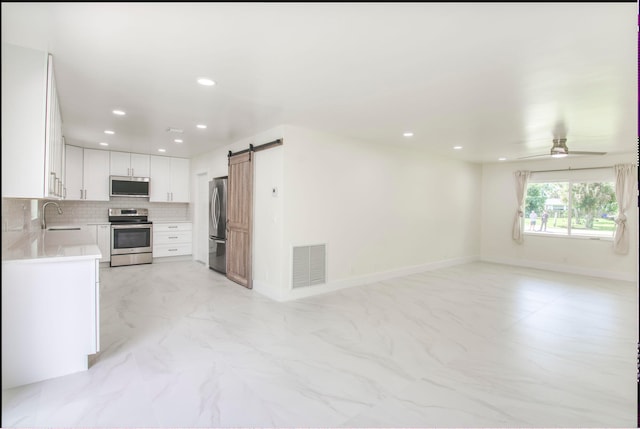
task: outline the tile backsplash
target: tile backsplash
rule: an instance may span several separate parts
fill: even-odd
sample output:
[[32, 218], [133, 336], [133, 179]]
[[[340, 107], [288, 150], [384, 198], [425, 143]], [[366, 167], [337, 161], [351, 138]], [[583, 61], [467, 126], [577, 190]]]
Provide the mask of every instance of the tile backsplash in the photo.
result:
[[[190, 203], [157, 203], [144, 200], [121, 197], [115, 197], [108, 201], [57, 201], [64, 214], [58, 215], [55, 205], [50, 205], [46, 208], [48, 225], [72, 225], [108, 222], [108, 208], [147, 208], [149, 212], [149, 220], [154, 221], [186, 221], [191, 220]], [[19, 230], [30, 230], [39, 228], [41, 216], [41, 207], [47, 200], [37, 200], [2, 198], [2, 231]], [[33, 201], [37, 201], [37, 215], [32, 213]], [[32, 218], [37, 216], [37, 220]]]

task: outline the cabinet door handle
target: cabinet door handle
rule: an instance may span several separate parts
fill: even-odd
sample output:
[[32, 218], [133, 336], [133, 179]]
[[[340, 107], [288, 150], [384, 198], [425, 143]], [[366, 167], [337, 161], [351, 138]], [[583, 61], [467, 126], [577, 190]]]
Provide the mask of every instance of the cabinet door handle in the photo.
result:
[[55, 193], [54, 188], [55, 190], [55, 182], [56, 176], [55, 172], [51, 172], [50, 174], [49, 191], [50, 194], [54, 194]]
[[131, 176], [134, 176], [135, 175], [133, 166], [131, 169]]
[[67, 189], [66, 187], [63, 187], [63, 193], [62, 197], [65, 199], [66, 199], [67, 191], [66, 193]]
[[176, 251], [179, 249], [168, 249], [168, 251]]
[[179, 237], [175, 236], [171, 236], [167, 238], [171, 239], [176, 239]]
[[178, 226], [176, 225], [172, 225], [168, 226], [168, 228], [178, 228]]

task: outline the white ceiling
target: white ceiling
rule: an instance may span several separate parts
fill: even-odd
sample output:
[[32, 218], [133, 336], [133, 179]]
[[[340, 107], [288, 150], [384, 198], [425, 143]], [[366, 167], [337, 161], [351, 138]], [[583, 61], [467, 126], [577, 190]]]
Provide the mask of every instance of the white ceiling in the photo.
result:
[[[166, 155], [190, 157], [278, 125], [289, 124], [318, 129], [372, 142], [426, 147], [437, 153], [475, 162], [494, 162], [500, 157], [514, 158], [548, 152], [558, 123], [564, 126], [569, 150], [620, 152], [635, 152], [637, 133], [637, 9], [635, 3], [545, 3], [71, 3], [2, 3], [2, 41], [49, 51], [53, 56], [67, 143], [96, 149], [102, 140], [110, 143], [108, 149], [157, 154], [157, 148], [167, 148]], [[165, 131], [169, 127], [184, 129], [182, 144], [173, 143], [174, 135]], [[211, 88], [196, 84], [197, 77], [208, 76], [218, 83]], [[128, 113], [120, 118], [111, 113], [117, 107]], [[197, 122], [209, 125], [205, 131], [194, 128]], [[108, 137], [103, 130], [112, 128], [117, 134]], [[404, 131], [413, 131], [413, 138], [402, 137]]]

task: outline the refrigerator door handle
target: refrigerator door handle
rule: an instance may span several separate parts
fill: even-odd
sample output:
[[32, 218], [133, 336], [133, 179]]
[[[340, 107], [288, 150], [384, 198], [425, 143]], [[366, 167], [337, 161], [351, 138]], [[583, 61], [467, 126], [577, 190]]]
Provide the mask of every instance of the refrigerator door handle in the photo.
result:
[[215, 216], [215, 206], [216, 198], [217, 188], [214, 188], [211, 200], [210, 215], [211, 220], [214, 230], [217, 231], [217, 226]]
[[214, 201], [213, 205], [214, 209], [214, 217], [215, 215], [214, 222], [214, 227], [216, 231], [216, 235], [219, 225], [219, 207], [220, 203], [219, 198], [218, 188], [216, 187], [214, 190]]
[[217, 188], [216, 187], [215, 197], [217, 202], [216, 206], [217, 210], [216, 215], [216, 230], [218, 229], [220, 221], [221, 207], [221, 203], [219, 193]]

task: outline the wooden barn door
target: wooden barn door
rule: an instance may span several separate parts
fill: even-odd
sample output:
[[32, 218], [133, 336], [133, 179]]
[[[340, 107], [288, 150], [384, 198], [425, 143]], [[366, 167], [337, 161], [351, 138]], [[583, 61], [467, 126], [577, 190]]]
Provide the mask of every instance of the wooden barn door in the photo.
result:
[[253, 166], [252, 157], [253, 153], [251, 151], [229, 157], [227, 223], [227, 261], [226, 265], [227, 277], [231, 280], [247, 288], [252, 289], [252, 223], [253, 209], [252, 205], [253, 197]]

